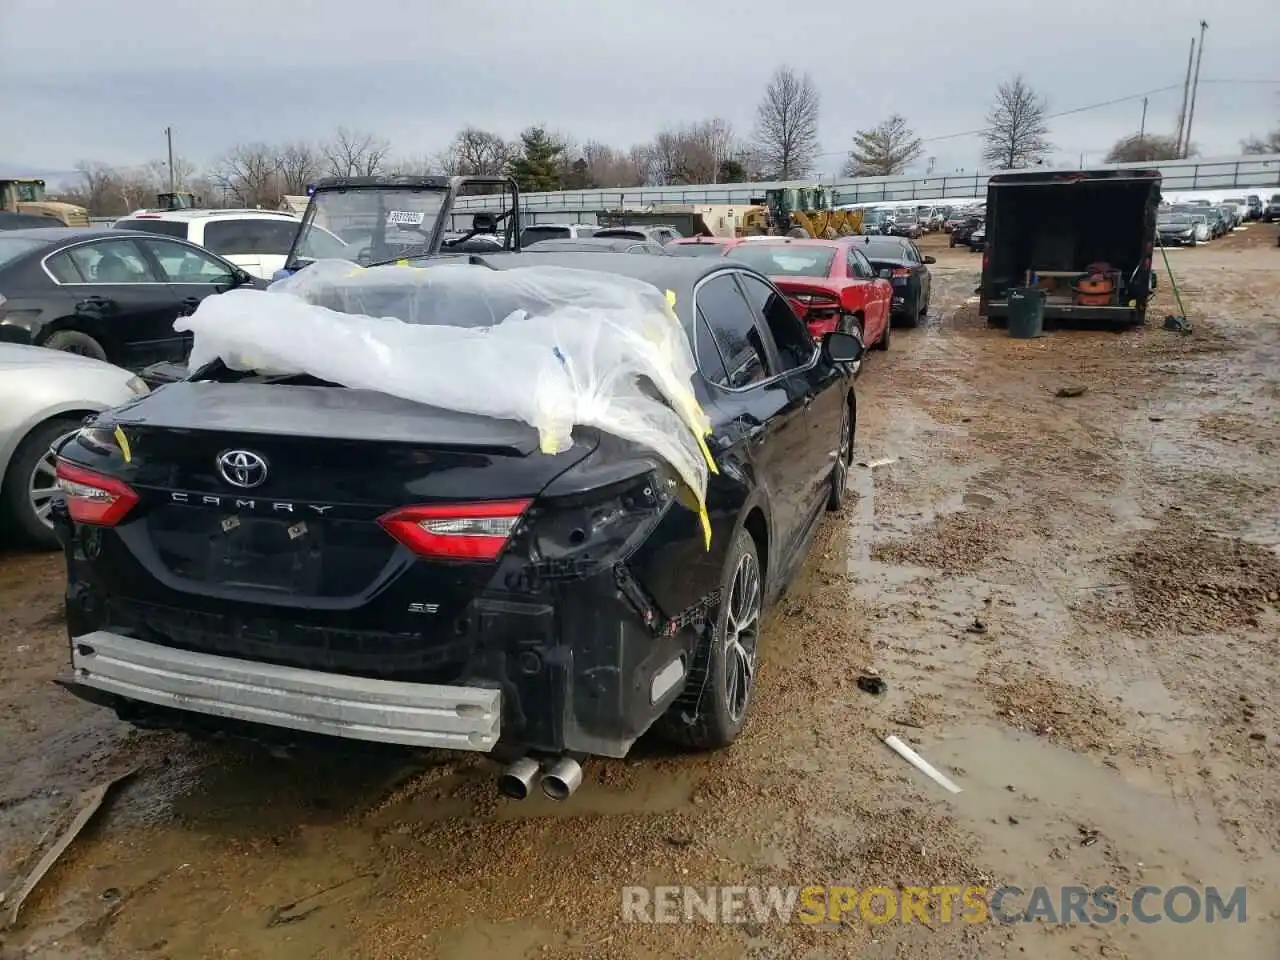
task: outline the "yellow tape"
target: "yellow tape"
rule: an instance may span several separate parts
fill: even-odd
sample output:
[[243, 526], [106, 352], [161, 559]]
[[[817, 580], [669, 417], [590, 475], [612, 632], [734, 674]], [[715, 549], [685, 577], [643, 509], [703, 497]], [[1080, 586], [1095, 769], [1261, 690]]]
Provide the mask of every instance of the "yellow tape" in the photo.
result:
[[120, 426], [116, 426], [114, 432], [114, 436], [121, 450], [126, 463], [131, 462], [131, 451], [129, 442], [124, 432]]

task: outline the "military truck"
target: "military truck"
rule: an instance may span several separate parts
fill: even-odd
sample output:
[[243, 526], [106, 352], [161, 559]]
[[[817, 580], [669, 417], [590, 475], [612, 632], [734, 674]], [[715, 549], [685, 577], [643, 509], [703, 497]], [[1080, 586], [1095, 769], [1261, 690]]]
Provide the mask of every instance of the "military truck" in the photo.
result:
[[73, 204], [46, 199], [46, 185], [44, 180], [33, 178], [0, 177], [0, 210], [48, 218], [64, 226], [89, 226], [88, 210]]

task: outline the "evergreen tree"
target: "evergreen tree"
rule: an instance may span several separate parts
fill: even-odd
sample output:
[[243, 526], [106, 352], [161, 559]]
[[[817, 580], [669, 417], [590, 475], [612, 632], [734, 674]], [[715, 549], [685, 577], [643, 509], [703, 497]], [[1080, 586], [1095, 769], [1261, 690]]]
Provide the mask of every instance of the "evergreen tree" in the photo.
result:
[[546, 192], [559, 190], [563, 187], [561, 172], [563, 168], [562, 159], [564, 147], [541, 126], [532, 126], [521, 133], [518, 154], [511, 160], [511, 174], [516, 180], [521, 190], [529, 192]]

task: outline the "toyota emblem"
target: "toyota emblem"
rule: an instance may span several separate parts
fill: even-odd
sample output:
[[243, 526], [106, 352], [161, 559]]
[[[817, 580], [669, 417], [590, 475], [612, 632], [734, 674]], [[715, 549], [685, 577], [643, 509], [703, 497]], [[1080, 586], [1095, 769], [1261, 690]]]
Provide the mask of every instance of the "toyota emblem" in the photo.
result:
[[257, 487], [266, 480], [268, 469], [265, 459], [259, 455], [246, 450], [229, 450], [219, 455], [216, 462], [219, 474], [230, 485], [246, 489]]

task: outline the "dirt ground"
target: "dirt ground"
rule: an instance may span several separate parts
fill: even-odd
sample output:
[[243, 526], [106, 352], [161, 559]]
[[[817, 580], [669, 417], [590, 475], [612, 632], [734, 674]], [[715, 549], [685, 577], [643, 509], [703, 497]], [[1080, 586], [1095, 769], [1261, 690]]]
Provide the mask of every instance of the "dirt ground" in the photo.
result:
[[[176, 735], [135, 732], [49, 682], [65, 658], [59, 556], [0, 554], [0, 890], [11, 885], [86, 790], [112, 774], [138, 767], [64, 856], [0, 943], [0, 957], [169, 958], [698, 958], [1116, 958], [1252, 960], [1280, 955], [1280, 700], [1280, 257], [1272, 227], [1256, 225], [1205, 248], [1170, 253], [1195, 333], [1184, 337], [1159, 326], [1173, 308], [1166, 276], [1148, 328], [1131, 332], [1060, 332], [1023, 342], [984, 327], [970, 301], [979, 259], [935, 239], [933, 314], [919, 330], [896, 330], [891, 351], [871, 354], [859, 379], [858, 460], [894, 462], [853, 471], [851, 505], [827, 523], [802, 575], [769, 618], [754, 713], [740, 742], [716, 756], [680, 756], [645, 742], [625, 761], [591, 762], [585, 784], [569, 802], [501, 800], [485, 760], [441, 756], [415, 766], [384, 760], [279, 760], [245, 747], [193, 744]], [[620, 922], [620, 888], [627, 885], [1001, 885], [1114, 884], [1123, 894], [1143, 884], [1248, 886], [1247, 923], [1135, 925], [778, 923], [645, 925]], [[920, 775], [881, 742], [895, 732], [964, 788], [954, 796]], [[856, 678], [873, 670], [888, 684], [882, 697], [861, 692]]]

